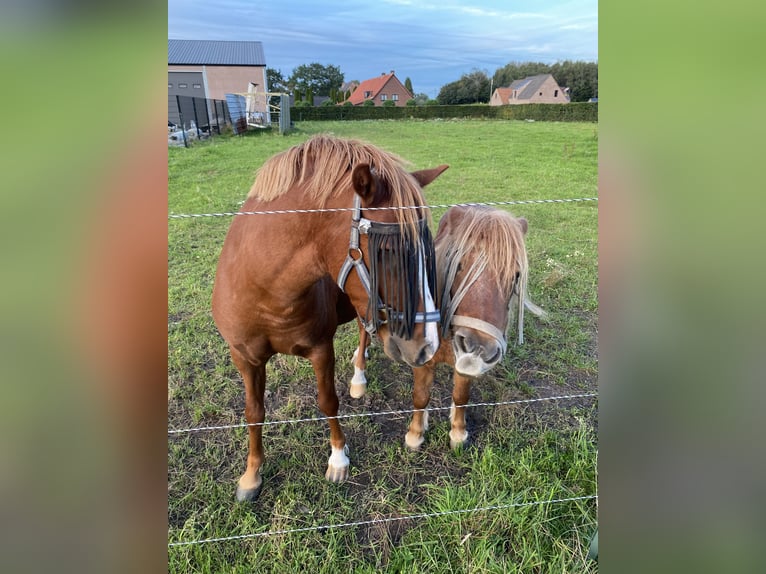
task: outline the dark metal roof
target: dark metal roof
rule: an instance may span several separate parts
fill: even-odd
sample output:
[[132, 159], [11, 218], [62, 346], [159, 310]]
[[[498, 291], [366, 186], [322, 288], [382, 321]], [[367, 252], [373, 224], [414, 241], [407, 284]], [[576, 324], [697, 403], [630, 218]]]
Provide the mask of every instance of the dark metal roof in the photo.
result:
[[540, 74], [542, 75], [531, 76], [512, 82], [510, 88], [518, 91], [517, 95], [517, 99], [529, 99], [535, 94], [548, 77], [552, 77], [551, 74]]
[[180, 40], [168, 39], [168, 64], [185, 65], [219, 65], [242, 66], [266, 66], [262, 43], [258, 41], [218, 41], [196, 40]]

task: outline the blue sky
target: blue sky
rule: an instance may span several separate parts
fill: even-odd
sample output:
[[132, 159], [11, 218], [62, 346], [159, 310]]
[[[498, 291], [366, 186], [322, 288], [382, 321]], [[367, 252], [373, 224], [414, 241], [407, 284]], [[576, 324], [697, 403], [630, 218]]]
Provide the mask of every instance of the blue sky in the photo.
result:
[[262, 41], [268, 67], [279, 69], [286, 78], [297, 66], [314, 62], [338, 66], [347, 80], [363, 80], [394, 69], [401, 82], [410, 77], [415, 92], [435, 98], [440, 87], [475, 69], [484, 70], [491, 76], [496, 69], [510, 62], [538, 61], [552, 64], [561, 60], [598, 61], [598, 0], [475, 1], [393, 0], [330, 2], [319, 0], [274, 0], [267, 2], [240, 0], [168, 0], [168, 37], [176, 39], [255, 40]]

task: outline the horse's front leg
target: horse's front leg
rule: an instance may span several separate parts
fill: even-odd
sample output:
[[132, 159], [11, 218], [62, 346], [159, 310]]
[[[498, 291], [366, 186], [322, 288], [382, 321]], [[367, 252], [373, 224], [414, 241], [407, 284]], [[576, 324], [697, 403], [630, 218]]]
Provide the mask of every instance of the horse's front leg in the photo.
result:
[[232, 359], [242, 375], [245, 389], [245, 414], [248, 424], [253, 425], [248, 427], [249, 447], [246, 470], [239, 480], [236, 495], [238, 501], [251, 501], [257, 499], [260, 493], [262, 485], [261, 469], [264, 459], [262, 440], [262, 425], [265, 416], [264, 397], [266, 374], [266, 359], [255, 364], [249, 361], [238, 351], [234, 347], [230, 347]]
[[468, 438], [468, 434], [466, 429], [465, 410], [464, 406], [468, 403], [471, 379], [455, 371], [453, 378], [453, 402], [450, 411], [450, 415], [451, 429], [449, 433], [450, 439], [450, 445], [453, 450], [464, 446]]
[[[319, 409], [328, 417], [337, 417], [339, 402], [335, 389], [334, 382], [335, 357], [332, 341], [328, 344], [324, 344], [315, 348], [307, 358], [311, 361], [317, 378]], [[337, 418], [331, 418], [328, 422], [330, 429], [331, 455], [328, 462], [328, 466], [325, 477], [332, 482], [341, 482], [347, 479], [349, 474], [349, 467], [348, 450], [345, 437]]]
[[351, 397], [356, 398], [360, 398], [366, 393], [367, 381], [365, 374], [367, 353], [367, 347], [369, 343], [369, 334], [364, 328], [361, 322], [357, 319], [359, 330], [359, 346], [354, 352], [352, 361], [354, 366], [354, 374], [350, 384], [349, 392]]
[[424, 441], [424, 434], [428, 427], [428, 412], [426, 409], [430, 399], [430, 394], [433, 383], [435, 366], [431, 364], [426, 364], [425, 366], [413, 368], [414, 379], [413, 396], [413, 407], [416, 409], [423, 409], [415, 412], [405, 438], [405, 443], [407, 447], [413, 450], [418, 450]]

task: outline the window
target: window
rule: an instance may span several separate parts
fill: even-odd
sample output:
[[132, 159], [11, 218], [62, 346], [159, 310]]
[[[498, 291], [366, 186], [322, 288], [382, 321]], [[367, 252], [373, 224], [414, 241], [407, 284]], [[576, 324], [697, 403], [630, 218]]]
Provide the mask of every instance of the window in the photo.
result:
[[393, 94], [392, 96], [392, 100], [394, 101], [398, 101], [399, 99], [399, 95], [397, 94]]
[[540, 93], [539, 91], [539, 96], [542, 96], [543, 94], [542, 90]]
[[201, 89], [201, 84], [193, 84], [193, 88], [196, 89]]
[[554, 90], [554, 97], [557, 97], [558, 95], [558, 90]]
[[371, 97], [372, 93], [371, 91], [365, 91], [364, 93], [364, 97], [367, 98]]
[[186, 88], [189, 86], [185, 83], [179, 83], [178, 86], [180, 88]]
[[172, 83], [168, 83], [168, 87], [170, 90], [173, 86], [173, 84]]
[[380, 98], [382, 102], [387, 100], [387, 94], [381, 94]]

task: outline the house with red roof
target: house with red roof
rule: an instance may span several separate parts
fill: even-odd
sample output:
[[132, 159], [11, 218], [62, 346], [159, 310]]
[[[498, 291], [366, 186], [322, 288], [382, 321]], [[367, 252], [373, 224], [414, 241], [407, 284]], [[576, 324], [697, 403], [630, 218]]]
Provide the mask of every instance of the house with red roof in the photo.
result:
[[354, 105], [362, 105], [365, 101], [370, 100], [377, 106], [381, 105], [386, 101], [394, 101], [396, 106], [404, 106], [413, 96], [397, 78], [393, 70], [388, 73], [384, 73], [377, 77], [362, 81], [347, 100]]

